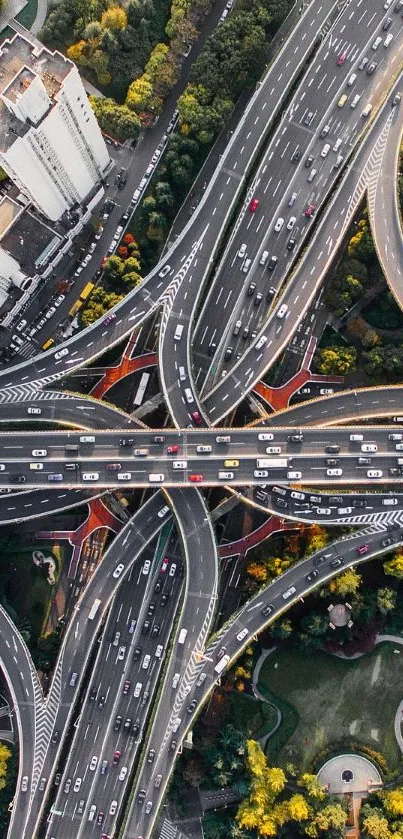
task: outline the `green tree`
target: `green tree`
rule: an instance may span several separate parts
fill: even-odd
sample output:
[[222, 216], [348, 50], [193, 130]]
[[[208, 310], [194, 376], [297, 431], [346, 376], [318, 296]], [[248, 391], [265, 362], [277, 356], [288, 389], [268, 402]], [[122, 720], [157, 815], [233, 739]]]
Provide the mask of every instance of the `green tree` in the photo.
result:
[[383, 567], [385, 574], [393, 576], [399, 579], [403, 579], [403, 552], [397, 551], [391, 559], [384, 562]]
[[325, 634], [328, 630], [328, 620], [327, 616], [320, 613], [312, 613], [302, 618], [301, 623], [301, 629], [310, 635], [315, 636], [321, 636]]
[[356, 349], [352, 347], [333, 347], [319, 350], [317, 366], [320, 373], [327, 375], [345, 375], [350, 372], [354, 371], [356, 367], [357, 353]]
[[360, 814], [360, 819], [362, 827], [362, 833], [363, 839], [391, 839], [388, 821], [381, 809], [373, 807], [365, 803]]
[[7, 775], [8, 763], [11, 757], [11, 751], [4, 743], [0, 743], [0, 790], [4, 789], [6, 785], [7, 781]]
[[343, 597], [356, 592], [360, 585], [362, 578], [354, 568], [351, 567], [346, 569], [343, 573], [331, 580], [329, 584], [329, 590]]
[[396, 603], [397, 592], [390, 588], [385, 587], [378, 589], [377, 594], [377, 605], [380, 611], [385, 614], [395, 609]]
[[281, 640], [285, 640], [289, 638], [293, 632], [293, 628], [290, 620], [284, 619], [279, 622], [275, 621], [270, 627], [270, 633], [273, 638], [277, 638]]
[[137, 139], [140, 132], [141, 124], [138, 116], [126, 106], [117, 104], [113, 99], [89, 96], [89, 100], [92, 108], [102, 130], [114, 137], [122, 141], [129, 139]]

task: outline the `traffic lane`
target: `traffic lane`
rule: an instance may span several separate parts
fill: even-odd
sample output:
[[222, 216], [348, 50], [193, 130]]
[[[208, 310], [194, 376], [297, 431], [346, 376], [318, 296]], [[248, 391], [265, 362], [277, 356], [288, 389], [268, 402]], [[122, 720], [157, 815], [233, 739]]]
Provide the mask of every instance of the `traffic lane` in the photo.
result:
[[[303, 62], [306, 52], [300, 45], [307, 36], [313, 41], [315, 34], [312, 30], [312, 25], [315, 23], [320, 26], [327, 18], [332, 8], [332, 4], [331, 0], [323, 3], [319, 9], [311, 9], [309, 6], [301, 17], [287, 42], [282, 49], [280, 53], [273, 62], [271, 69], [277, 68], [278, 64], [286, 57], [294, 44], [293, 48], [296, 54], [301, 47], [301, 53], [295, 61], [297, 67]], [[32, 380], [37, 371], [45, 373], [45, 367], [42, 371], [38, 370], [37, 359], [14, 366], [12, 370], [18, 370], [27, 375], [21, 375], [21, 381], [25, 381]], [[68, 341], [63, 346], [67, 344], [74, 349], [76, 345], [85, 347], [87, 351], [87, 361], [88, 359], [88, 350], [91, 345], [85, 343], [87, 335], [93, 334], [94, 330], [99, 331], [101, 327], [101, 321], [94, 327], [90, 327], [85, 330], [86, 335], [83, 340], [83, 332], [75, 336]], [[194, 226], [198, 218], [200, 210], [208, 198], [210, 190], [210, 184], [202, 200], [185, 231]], [[157, 278], [157, 272], [153, 272], [145, 281], [146, 285], [151, 288], [151, 278], [153, 275], [156, 280], [156, 289], [163, 293], [162, 283], [158, 283]], [[171, 261], [179, 243], [178, 241], [158, 267], [159, 268]], [[255, 148], [255, 142], [261, 134], [261, 127], [255, 125], [251, 144], [251, 148]], [[266, 93], [266, 89], [271, 82], [271, 72], [268, 77], [261, 86], [259, 93]], [[231, 144], [223, 156], [222, 165], [227, 164], [227, 156], [231, 151]], [[252, 100], [248, 108], [248, 114], [252, 115], [256, 100]], [[114, 208], [113, 213], [113, 221], [117, 221], [119, 213], [119, 208]], [[130, 300], [138, 293], [139, 289], [132, 291], [129, 296]], [[115, 311], [118, 319], [123, 307], [119, 306]], [[120, 321], [115, 321], [113, 325], [113, 331], [115, 332]], [[53, 374], [52, 365], [48, 363], [48, 374]], [[127, 189], [128, 196], [130, 189], [127, 183], [123, 191], [124, 195]], [[279, 90], [282, 92], [284, 86], [280, 84], [281, 80], [278, 82]], [[64, 372], [69, 368], [63, 361]], [[234, 146], [238, 132], [234, 132]], [[3, 371], [6, 376], [10, 375], [10, 371]], [[260, 96], [254, 97], [260, 102]], [[127, 313], [127, 303], [125, 303], [125, 310]], [[231, 166], [231, 160], [228, 156], [228, 161]], [[0, 382], [3, 375], [0, 371]], [[92, 352], [97, 352], [96, 347]], [[30, 369], [32, 371], [30, 376], [29, 374]], [[132, 181], [129, 176], [128, 181]], [[142, 289], [145, 287], [143, 282]]]
[[[138, 425], [137, 421], [119, 409], [87, 396], [80, 397], [70, 393], [43, 391], [35, 396], [28, 394], [26, 401], [6, 403], [0, 403], [0, 422], [18, 421], [26, 423], [31, 422], [38, 424], [51, 421], [67, 424], [69, 419], [72, 426], [90, 429], [117, 427], [135, 429]], [[33, 408], [40, 413], [31, 413]]]
[[[252, 244], [253, 251], [247, 255], [254, 260], [247, 279], [255, 280], [254, 271], [256, 259], [256, 234], [265, 219], [262, 230], [267, 229], [267, 220], [286, 215], [294, 215], [294, 211], [280, 205], [287, 193], [296, 195], [295, 215], [299, 218], [306, 206], [313, 200], [318, 203], [329, 176], [324, 181], [322, 169], [329, 161], [321, 158], [319, 153], [327, 141], [333, 146], [336, 136], [351, 145], [346, 149], [350, 154], [358, 124], [362, 123], [360, 103], [359, 114], [346, 105], [343, 109], [337, 108], [337, 99], [342, 92], [361, 95], [377, 80], [360, 72], [351, 88], [345, 87], [346, 81], [358, 59], [357, 50], [351, 52], [350, 44], [343, 42], [348, 56], [343, 69], [336, 66], [336, 57], [341, 51], [341, 39], [331, 33], [322, 48], [318, 53], [289, 108], [289, 123], [286, 116], [270, 144], [255, 183], [254, 193], [261, 201], [256, 214], [249, 214], [245, 206], [242, 211], [243, 225], [237, 229], [232, 249], [228, 254], [228, 268], [230, 276], [241, 242]], [[208, 323], [211, 330], [220, 331], [219, 311], [206, 307], [198, 325], [197, 335], [210, 343]], [[310, 188], [305, 179], [309, 173], [304, 167], [303, 161], [290, 169], [290, 158], [297, 149], [305, 158], [309, 152], [314, 158], [310, 168], [319, 170]], [[314, 99], [322, 100], [326, 97], [320, 89], [326, 75], [333, 75], [326, 91], [331, 91], [332, 100], [324, 114]], [[282, 233], [275, 235], [272, 247], [270, 241], [273, 231], [271, 230], [259, 249], [264, 248], [275, 254], [282, 248]], [[228, 291], [234, 302], [239, 298], [240, 290], [229, 275]], [[366, 44], [360, 47], [360, 52], [366, 52], [373, 38], [369, 32], [365, 32]], [[326, 123], [330, 126], [329, 134], [323, 140], [319, 136], [319, 131]], [[309, 126], [304, 125], [306, 113], [313, 114]], [[328, 71], [319, 81], [323, 68], [322, 64], [328, 66]], [[307, 226], [304, 219], [300, 236], [304, 234]], [[234, 321], [238, 315], [230, 302]], [[274, 211], [273, 202], [279, 198], [280, 202]], [[359, 26], [360, 34], [364, 37], [364, 30]], [[322, 180], [321, 191], [317, 188]], [[338, 151], [344, 153], [343, 145]], [[227, 301], [225, 291], [222, 299]], [[303, 112], [297, 115], [299, 107]]]
[[308, 400], [268, 416], [264, 423], [268, 427], [285, 424], [290, 427], [308, 426], [320, 423], [322, 426], [360, 420], [368, 418], [401, 416], [403, 422], [403, 385], [391, 385], [389, 386], [375, 386], [371, 388], [358, 388], [354, 390], [345, 390], [341, 392], [312, 400]]
[[16, 523], [52, 514], [84, 504], [90, 500], [104, 494], [94, 489], [66, 489], [58, 493], [51, 492], [47, 490], [16, 490], [15, 484], [9, 494], [0, 494], [0, 524]]
[[[178, 523], [184, 545], [187, 568], [186, 587], [182, 612], [178, 625], [176, 637], [165, 676], [164, 687], [160, 695], [158, 710], [155, 714], [147, 748], [155, 748], [156, 755], [152, 765], [143, 759], [142, 768], [138, 775], [131, 810], [126, 823], [126, 830], [130, 833], [138, 832], [143, 807], [138, 801], [138, 794], [141, 789], [148, 789], [150, 778], [162, 773], [161, 784], [158, 790], [158, 799], [160, 803], [165, 791], [168, 777], [164, 776], [163, 765], [164, 744], [170, 740], [169, 729], [172, 712], [176, 717], [179, 710], [184, 706], [188, 685], [194, 680], [200, 653], [204, 648], [210, 629], [216, 603], [218, 580], [218, 554], [214, 533], [205, 503], [200, 493], [195, 494], [192, 510], [188, 502], [187, 492], [176, 490], [170, 494], [173, 510], [178, 516]], [[183, 643], [179, 644], [179, 634], [181, 629], [187, 628], [187, 635]], [[199, 558], [197, 564], [192, 560], [195, 555]], [[156, 802], [153, 813], [158, 811], [158, 802]], [[176, 687], [172, 688], [174, 676]]]
[[[296, 271], [294, 277], [294, 283], [286, 290], [283, 300], [289, 308], [281, 321], [276, 317], [270, 319], [259, 339], [245, 354], [221, 383], [213, 388], [204, 401], [204, 408], [213, 423], [217, 423], [242, 400], [244, 393], [255, 385], [265, 370], [274, 360], [287, 344], [303, 316], [306, 308], [312, 300], [332, 259], [333, 244], [342, 235], [366, 186], [365, 180], [360, 179], [362, 173], [377, 165], [377, 147], [381, 149], [390, 126], [391, 118], [388, 99], [386, 112], [384, 106], [369, 132], [366, 140], [361, 147], [323, 216], [316, 231], [316, 237], [307, 249], [304, 260]], [[295, 300], [295, 284], [300, 292], [299, 299]], [[266, 341], [263, 347], [258, 346], [261, 337], [265, 337]]]

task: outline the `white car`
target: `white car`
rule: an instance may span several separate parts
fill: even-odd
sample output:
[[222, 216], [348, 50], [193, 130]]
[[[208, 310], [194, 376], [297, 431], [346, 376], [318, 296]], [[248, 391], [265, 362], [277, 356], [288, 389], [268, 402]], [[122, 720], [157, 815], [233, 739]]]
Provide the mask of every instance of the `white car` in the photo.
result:
[[370, 469], [368, 470], [367, 471], [367, 477], [370, 478], [380, 478], [384, 475], [383, 474], [382, 470], [374, 469]]
[[269, 446], [267, 447], [266, 448], [266, 453], [269, 454], [280, 454], [281, 452], [281, 446]]
[[377, 444], [373, 443], [364, 443], [362, 444], [361, 445], [361, 451], [364, 452], [369, 453], [373, 453], [377, 452], [378, 446], [377, 448]]
[[267, 470], [254, 470], [254, 474], [253, 472], [255, 478], [267, 478], [269, 473], [268, 472]]
[[69, 354], [69, 349], [66, 347], [62, 348], [62, 349], [55, 353], [55, 359], [59, 360], [60, 359], [65, 356]]
[[47, 320], [51, 318], [56, 311], [56, 307], [55, 306], [51, 306], [45, 316]]
[[117, 658], [118, 661], [122, 661], [124, 659], [126, 651], [126, 646], [124, 645], [122, 645], [119, 649], [118, 653]]
[[[321, 388], [319, 392], [320, 392], [320, 395], [331, 395], [334, 393], [334, 389], [330, 388]], [[310, 391], [311, 390], [307, 391], [310, 392]], [[303, 390], [302, 392], [304, 392]]]
[[316, 512], [318, 515], [330, 515], [331, 513], [331, 509], [329, 508], [318, 508], [317, 507]]
[[259, 433], [258, 436], [258, 440], [261, 441], [269, 441], [274, 439], [274, 434], [272, 433]]
[[170, 265], [165, 265], [158, 275], [159, 277], [163, 277], [167, 275], [171, 269]]
[[28, 789], [28, 785], [29, 781], [28, 776], [23, 776], [21, 786], [21, 790], [22, 792], [26, 792]]
[[326, 475], [329, 477], [338, 477], [342, 475], [343, 474], [343, 470], [339, 468], [332, 468], [326, 470]]
[[172, 563], [170, 567], [169, 574], [171, 577], [175, 576], [177, 565], [174, 563]]
[[326, 143], [323, 147], [321, 152], [321, 156], [322, 158], [326, 158], [330, 150], [330, 144]]
[[94, 771], [96, 769], [98, 762], [98, 758], [97, 756], [93, 756], [91, 759], [89, 767], [91, 771]]
[[275, 232], [280, 232], [284, 224], [284, 219], [281, 217], [279, 217], [276, 222], [274, 228]]
[[40, 458], [48, 456], [47, 455], [47, 450], [45, 449], [34, 449], [36, 450], [32, 450], [32, 456], [35, 457], [40, 457]]
[[302, 472], [300, 471], [296, 471], [292, 470], [287, 472], [287, 478], [291, 480], [297, 480], [301, 478], [302, 476]]
[[122, 766], [122, 767], [119, 773], [119, 779], [120, 781], [124, 781], [127, 775], [127, 766]]
[[118, 804], [117, 800], [113, 800], [111, 803], [109, 811], [110, 816], [111, 815], [115, 815], [115, 814], [117, 811]]
[[74, 785], [74, 792], [79, 792], [82, 783], [82, 779], [79, 777], [77, 778], [76, 779]]
[[82, 477], [83, 481], [97, 481], [99, 478], [99, 473], [96, 472], [92, 473], [87, 473], [83, 472]]
[[296, 221], [296, 217], [292, 216], [289, 220], [287, 224], [287, 228], [288, 230], [292, 230], [294, 226]]
[[247, 248], [247, 244], [243, 243], [240, 248], [237, 255], [238, 255], [239, 258], [243, 258], [245, 256]]
[[28, 407], [27, 412], [28, 414], [33, 415], [41, 415], [42, 411], [42, 409], [38, 407], [35, 407], [31, 406], [33, 407]]
[[122, 563], [118, 564], [113, 572], [113, 576], [115, 579], [119, 578], [119, 577], [124, 569], [124, 565], [125, 564]]

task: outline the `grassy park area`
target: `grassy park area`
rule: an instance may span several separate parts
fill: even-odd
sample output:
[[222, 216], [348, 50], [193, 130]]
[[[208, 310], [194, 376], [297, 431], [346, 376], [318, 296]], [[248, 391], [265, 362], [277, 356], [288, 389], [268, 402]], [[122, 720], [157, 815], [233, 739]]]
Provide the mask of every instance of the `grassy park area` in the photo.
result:
[[395, 769], [401, 760], [394, 734], [394, 714], [403, 696], [403, 646], [397, 654], [393, 644], [381, 644], [371, 654], [351, 661], [318, 652], [312, 654], [298, 650], [280, 650], [267, 658], [260, 673], [259, 690], [275, 703], [277, 701], [284, 717], [280, 728], [268, 742], [267, 753], [281, 764], [291, 761], [302, 770], [310, 768], [315, 756], [325, 748], [344, 740], [368, 746], [383, 754], [390, 768]]

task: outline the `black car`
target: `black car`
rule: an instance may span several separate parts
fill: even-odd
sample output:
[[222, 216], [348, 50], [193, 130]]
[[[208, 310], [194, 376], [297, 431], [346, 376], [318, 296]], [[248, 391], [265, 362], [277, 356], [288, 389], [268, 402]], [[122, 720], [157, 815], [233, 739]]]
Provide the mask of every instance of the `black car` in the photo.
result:
[[298, 147], [297, 149], [295, 149], [291, 157], [291, 162], [297, 162], [300, 160], [301, 156], [301, 151]]
[[129, 730], [132, 724], [132, 722], [131, 718], [126, 718], [124, 725], [124, 730], [127, 731]]
[[393, 468], [389, 468], [389, 475], [392, 476], [398, 476], [399, 474], [399, 469], [396, 467], [391, 467]]
[[97, 689], [95, 686], [91, 688], [90, 694], [89, 696], [90, 700], [95, 700], [96, 698], [97, 693]]
[[177, 741], [173, 739], [171, 742], [170, 746], [171, 750], [175, 751], [177, 746]]
[[327, 558], [323, 555], [318, 555], [314, 560], [315, 566], [318, 566], [324, 563], [326, 559]]
[[268, 616], [273, 612], [274, 608], [273, 604], [268, 604], [261, 610], [261, 614], [265, 616]]
[[326, 465], [332, 467], [336, 467], [339, 465], [340, 461], [338, 458], [326, 458]]
[[133, 446], [134, 444], [134, 439], [132, 438], [121, 438], [119, 441], [119, 445], [123, 447], [128, 446]]
[[158, 593], [161, 591], [163, 584], [162, 580], [158, 578], [154, 587], [154, 593]]
[[353, 505], [357, 508], [361, 508], [366, 506], [366, 502], [367, 503], [365, 499], [359, 499], [357, 498], [352, 500]]
[[333, 559], [332, 559], [330, 563], [331, 567], [334, 568], [344, 565], [344, 558], [342, 557], [337, 557]]
[[281, 507], [279, 508], [287, 509], [288, 507], [288, 502], [285, 501], [281, 498], [276, 498], [275, 501], [276, 506]]
[[58, 742], [60, 733], [58, 730], [56, 730], [53, 732], [52, 739], [52, 743], [54, 743]]
[[146, 634], [148, 633], [150, 629], [150, 625], [151, 625], [149, 620], [145, 620], [143, 624], [142, 630], [142, 634]]
[[208, 349], [207, 351], [210, 356], [214, 355], [215, 352], [217, 347], [216, 343], [212, 342], [213, 343], [209, 344]]
[[114, 728], [115, 731], [119, 731], [122, 723], [122, 719], [121, 715], [119, 715], [115, 717]]
[[325, 453], [330, 454], [335, 454], [339, 453], [340, 449], [340, 446], [338, 445], [330, 444], [332, 445], [327, 445], [325, 448]]
[[225, 360], [229, 360], [232, 356], [233, 352], [233, 348], [230, 346], [226, 348], [225, 355]]
[[293, 239], [292, 236], [287, 242], [286, 247], [288, 251], [292, 251], [294, 249], [296, 241], [294, 237]]
[[11, 482], [14, 483], [24, 483], [26, 482], [26, 478], [25, 475], [19, 474], [14, 474], [16, 475], [11, 475]]
[[287, 441], [290, 443], [302, 443], [304, 439], [304, 437], [302, 433], [298, 433], [296, 434], [292, 434], [287, 436]]
[[314, 156], [313, 155], [309, 155], [305, 161], [305, 167], [307, 168], [311, 167], [312, 164], [314, 160]]
[[145, 800], [146, 796], [146, 790], [142, 789], [141, 788], [138, 794], [138, 801], [141, 802]]
[[306, 575], [305, 578], [307, 581], [308, 582], [312, 582], [315, 578], [319, 576], [319, 568], [314, 568], [311, 572]]
[[101, 709], [104, 707], [106, 699], [105, 695], [101, 695], [98, 702], [98, 708]]
[[160, 631], [161, 628], [159, 624], [154, 624], [151, 633], [152, 637], [156, 637], [159, 635]]
[[134, 650], [133, 655], [133, 661], [137, 661], [141, 656], [142, 652], [142, 649], [138, 647], [137, 646]]
[[336, 496], [332, 495], [328, 497], [329, 504], [342, 504], [343, 502], [343, 497], [341, 496]]
[[155, 603], [153, 602], [152, 601], [149, 605], [147, 613], [148, 616], [152, 616], [155, 610]]
[[155, 749], [151, 748], [148, 753], [147, 760], [148, 763], [153, 763], [155, 756]]
[[164, 593], [161, 598], [160, 604], [163, 608], [167, 604], [169, 597], [168, 593]]
[[187, 712], [190, 713], [192, 713], [198, 704], [196, 699], [194, 699], [187, 708]]
[[133, 722], [131, 733], [132, 735], [136, 735], [138, 733], [139, 729], [139, 721], [137, 720], [134, 724]]

